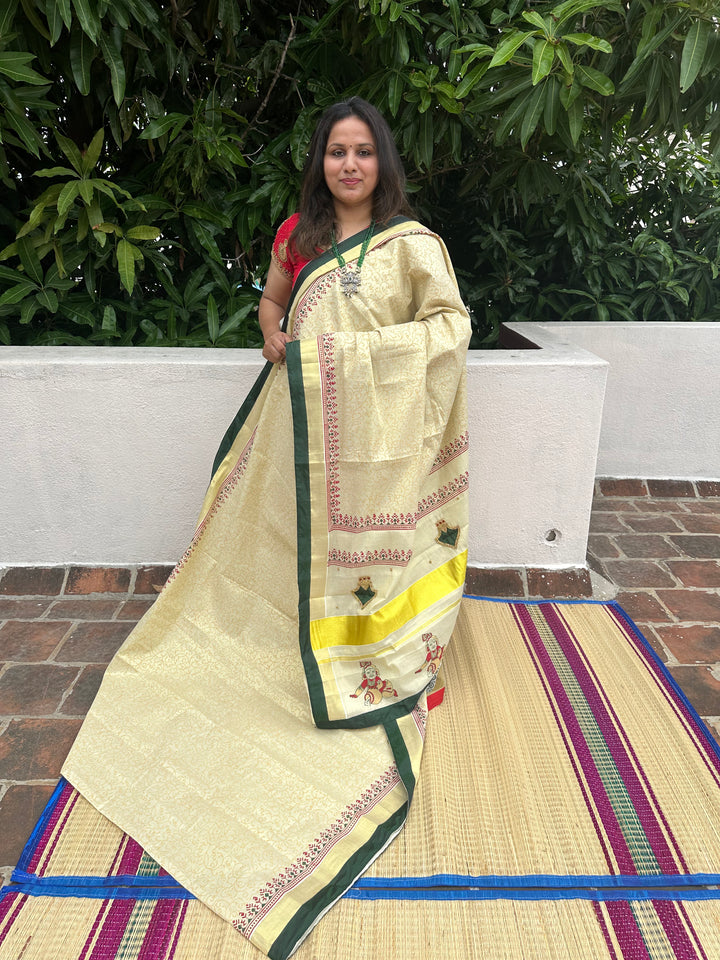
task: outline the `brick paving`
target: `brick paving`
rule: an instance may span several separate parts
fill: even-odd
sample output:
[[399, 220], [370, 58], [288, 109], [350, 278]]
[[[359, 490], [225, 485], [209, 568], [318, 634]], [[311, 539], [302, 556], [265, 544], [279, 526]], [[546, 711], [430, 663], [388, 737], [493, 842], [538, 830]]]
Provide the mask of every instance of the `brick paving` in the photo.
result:
[[[97, 690], [108, 662], [141, 616], [148, 610], [171, 567], [82, 568], [84, 567], [0, 569], [0, 878], [6, 880], [57, 780], [64, 759]], [[615, 596], [653, 646], [715, 736], [720, 740], [720, 482], [598, 479], [589, 540], [588, 569], [560, 570], [521, 568], [470, 570], [467, 585], [468, 593], [506, 598]]]

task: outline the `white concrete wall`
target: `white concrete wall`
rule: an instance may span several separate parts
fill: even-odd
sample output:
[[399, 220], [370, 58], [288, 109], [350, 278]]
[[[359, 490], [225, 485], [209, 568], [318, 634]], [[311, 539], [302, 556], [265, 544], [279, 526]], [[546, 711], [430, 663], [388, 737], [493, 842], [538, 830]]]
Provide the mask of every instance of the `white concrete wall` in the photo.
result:
[[523, 323], [508, 325], [526, 336], [536, 336], [538, 327], [554, 335], [565, 344], [579, 346], [608, 361], [609, 370], [597, 468], [599, 476], [657, 478], [720, 479], [720, 324], [659, 322], [637, 323], [558, 322], [545, 324]]
[[[0, 565], [172, 563], [180, 557], [192, 534], [218, 443], [262, 365], [259, 351], [119, 348], [1, 348], [0, 353]], [[473, 351], [468, 359], [471, 444], [471, 563], [491, 565], [574, 566], [584, 562], [607, 364], [581, 349], [556, 343], [552, 334], [536, 331], [543, 350]]]

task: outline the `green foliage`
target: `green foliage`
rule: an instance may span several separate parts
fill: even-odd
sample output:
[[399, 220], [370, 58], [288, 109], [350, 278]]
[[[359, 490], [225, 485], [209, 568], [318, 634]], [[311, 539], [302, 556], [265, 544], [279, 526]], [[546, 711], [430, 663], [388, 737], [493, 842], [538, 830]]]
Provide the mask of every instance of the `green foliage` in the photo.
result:
[[260, 342], [255, 313], [275, 226], [296, 207], [305, 149], [316, 120], [326, 105], [354, 93], [369, 99], [390, 119], [408, 170], [412, 199], [420, 217], [447, 241], [475, 327], [474, 345], [494, 343], [500, 322], [515, 319], [720, 320], [720, 110], [720, 35], [715, 0], [534, 0], [271, 0], [0, 0], [0, 343], [254, 346]]

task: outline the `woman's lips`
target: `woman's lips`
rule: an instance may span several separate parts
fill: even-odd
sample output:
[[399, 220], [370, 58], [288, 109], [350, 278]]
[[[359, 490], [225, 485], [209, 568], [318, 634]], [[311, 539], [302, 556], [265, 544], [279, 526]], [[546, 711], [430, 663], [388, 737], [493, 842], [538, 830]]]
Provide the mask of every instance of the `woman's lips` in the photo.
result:
[[362, 182], [358, 179], [346, 178], [341, 180], [341, 182], [347, 185], [354, 185], [360, 182]]

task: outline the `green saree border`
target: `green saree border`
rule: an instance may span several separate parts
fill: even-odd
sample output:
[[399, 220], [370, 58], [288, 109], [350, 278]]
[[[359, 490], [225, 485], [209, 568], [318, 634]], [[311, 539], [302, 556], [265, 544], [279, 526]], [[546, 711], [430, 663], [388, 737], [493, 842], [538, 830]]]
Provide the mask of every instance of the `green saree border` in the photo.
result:
[[286, 359], [289, 380], [293, 421], [297, 525], [297, 578], [299, 595], [298, 610], [299, 627], [297, 632], [314, 724], [320, 729], [359, 729], [391, 722], [412, 712], [422, 693], [415, 694], [365, 715], [330, 720], [322, 680], [310, 639], [310, 584], [312, 557], [311, 518], [307, 416], [302, 364], [299, 340], [287, 344]]
[[415, 787], [416, 779], [412, 769], [412, 765], [407, 745], [396, 720], [389, 720], [384, 723], [385, 730], [398, 768], [399, 773], [408, 794], [408, 807], [411, 802]]
[[[245, 422], [265, 383], [274, 365], [267, 361], [243, 403], [227, 429], [221, 441], [214, 459], [211, 475], [211, 480], [227, 454]], [[288, 304], [281, 328], [283, 332], [287, 330], [290, 317], [300, 290], [305, 281], [316, 271], [331, 263], [337, 263], [334, 252], [330, 249], [312, 260], [300, 271], [292, 288]], [[415, 223], [413, 219], [400, 215], [382, 224], [376, 224], [373, 231], [372, 240], [381, 239], [383, 234], [404, 223]], [[339, 251], [344, 254], [362, 242], [356, 238], [364, 236], [365, 230], [342, 241], [338, 246]]]
[[269, 960], [287, 960], [298, 944], [326, 911], [350, 888], [357, 878], [377, 855], [401, 829], [407, 817], [409, 802], [408, 800], [386, 821], [377, 827], [372, 835], [343, 866], [333, 880], [299, 909], [273, 943], [268, 953]]
[[286, 356], [293, 421], [295, 477], [296, 482], [297, 542], [297, 575], [299, 595], [299, 643], [314, 722], [319, 726], [324, 722], [328, 723], [327, 709], [320, 672], [310, 644], [310, 614], [309, 603], [311, 568], [311, 518], [307, 418], [301, 357], [299, 340], [287, 343]]
[[[317, 271], [321, 271], [325, 267], [337, 265], [337, 260], [332, 249], [328, 249], [308, 262], [299, 273], [293, 286], [287, 309], [287, 316], [290, 316], [301, 287]], [[391, 234], [396, 227], [406, 223], [415, 223], [422, 226], [418, 221], [403, 215], [399, 215], [383, 223], [376, 223], [372, 236], [372, 242], [383, 241], [385, 232]], [[341, 241], [337, 246], [340, 253], [344, 254], [361, 245], [366, 232], [363, 230]]]
[[267, 361], [237, 413], [227, 429], [221, 441], [213, 463], [211, 481], [220, 465], [231, 448], [236, 438], [246, 421], [272, 370], [273, 364]]

